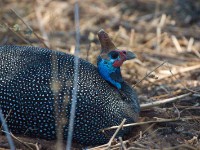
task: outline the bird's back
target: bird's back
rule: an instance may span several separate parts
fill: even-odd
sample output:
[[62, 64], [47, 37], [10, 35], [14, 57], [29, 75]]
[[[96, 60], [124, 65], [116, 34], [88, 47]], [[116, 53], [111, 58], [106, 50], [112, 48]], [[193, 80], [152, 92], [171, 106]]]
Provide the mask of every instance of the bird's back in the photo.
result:
[[[50, 139], [55, 139], [59, 132], [66, 139], [68, 125], [74, 76], [74, 56], [60, 52], [58, 52], [43, 48], [15, 46], [0, 46], [0, 105], [5, 117], [9, 114], [7, 118], [8, 126], [12, 133], [23, 134], [39, 138]], [[137, 97], [133, 90], [125, 83], [128, 96], [123, 97], [118, 90], [104, 80], [99, 74], [96, 67], [88, 62], [81, 59], [79, 59], [79, 71], [78, 80], [77, 103], [74, 130], [74, 140], [85, 145], [91, 145], [102, 144], [108, 141], [109, 137], [106, 135], [99, 132], [100, 129], [115, 125], [119, 125], [124, 118], [126, 118], [128, 123], [136, 121], [139, 110], [134, 109], [138, 107]], [[126, 130], [120, 133], [123, 134]]]

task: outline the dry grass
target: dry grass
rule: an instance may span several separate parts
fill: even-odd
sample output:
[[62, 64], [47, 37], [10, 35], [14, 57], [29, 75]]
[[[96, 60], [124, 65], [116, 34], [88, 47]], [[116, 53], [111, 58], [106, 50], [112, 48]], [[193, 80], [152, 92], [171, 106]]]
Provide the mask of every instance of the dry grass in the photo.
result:
[[[104, 0], [100, 1], [85, 0], [79, 2], [80, 10], [80, 18], [81, 46], [80, 56], [95, 64], [100, 47], [96, 36], [98, 31], [103, 28], [111, 36], [118, 47], [122, 49], [132, 50], [136, 53], [138, 58], [133, 61], [126, 62], [123, 66], [122, 72], [125, 79], [137, 89], [141, 103], [155, 103], [160, 100], [171, 98], [186, 94], [190, 92], [190, 96], [181, 97], [178, 101], [160, 106], [150, 107], [141, 112], [140, 122], [152, 121], [155, 117], [163, 119], [171, 119], [179, 117], [179, 120], [174, 122], [156, 122], [146, 125], [141, 125], [134, 128], [134, 132], [129, 135], [126, 141], [122, 141], [110, 147], [112, 149], [120, 149], [121, 146], [124, 149], [163, 149], [167, 150], [178, 149], [199, 149], [200, 145], [200, 119], [196, 117], [200, 115], [200, 90], [200, 27], [199, 16], [200, 2], [189, 2], [189, 0], [184, 0], [184, 3], [179, 0], [174, 1], [170, 0], [149, 0], [151, 1], [140, 0], [108, 1]], [[69, 53], [73, 53], [75, 45], [75, 33], [73, 9], [74, 9], [74, 0], [62, 1], [57, 1], [47, 0], [41, 1], [37, 0], [30, 2], [22, 0], [18, 3], [14, 0], [0, 1], [0, 44], [32, 45], [43, 47], [47, 47]], [[28, 145], [33, 149], [55, 149], [53, 140], [52, 142], [41, 140], [19, 137], [22, 142], [35, 144], [37, 145]], [[0, 135], [0, 149], [8, 147], [5, 137]], [[17, 147], [23, 149], [27, 149], [27, 146], [16, 140]], [[104, 145], [99, 148], [104, 150], [108, 145]], [[188, 117], [193, 119], [187, 120], [182, 119]], [[41, 143], [38, 147], [37, 142]]]

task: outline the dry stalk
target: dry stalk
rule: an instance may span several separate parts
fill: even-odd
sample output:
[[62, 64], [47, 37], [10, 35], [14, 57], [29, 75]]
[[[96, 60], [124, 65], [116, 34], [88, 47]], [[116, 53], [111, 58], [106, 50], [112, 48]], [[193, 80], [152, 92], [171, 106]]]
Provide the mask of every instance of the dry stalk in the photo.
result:
[[127, 150], [127, 149], [124, 143], [123, 142], [122, 138], [120, 137], [119, 136], [119, 140], [121, 144], [121, 146], [123, 150]]
[[192, 50], [197, 57], [200, 58], [200, 54], [199, 51], [197, 51], [194, 47]]
[[135, 42], [136, 34], [134, 29], [131, 29], [131, 33], [130, 37], [129, 46], [131, 47], [135, 45]]
[[194, 38], [190, 38], [189, 43], [188, 41], [187, 51], [190, 52], [191, 52], [194, 41]]
[[[178, 74], [187, 72], [198, 69], [200, 68], [200, 64], [196, 65], [187, 67], [185, 67], [174, 72], [173, 71], [173, 75], [177, 75]], [[154, 82], [159, 81], [172, 76], [171, 72], [170, 74], [165, 75], [161, 77], [159, 77], [159, 79], [151, 81]]]
[[33, 32], [33, 33], [42, 44], [47, 48], [49, 47], [44, 43], [43, 39], [42, 41], [41, 39], [34, 31], [22, 18], [14, 9], [11, 9], [12, 12], [22, 21], [31, 32]]
[[[107, 148], [108, 144], [104, 144], [96, 147], [90, 148], [87, 150], [103, 150]], [[121, 143], [117, 143], [117, 144], [111, 146], [111, 148], [119, 148], [121, 145]], [[123, 144], [125, 144], [129, 142], [129, 140], [125, 140], [124, 142], [123, 140]]]
[[[5, 131], [1, 131], [5, 133], [10, 134], [17, 141], [23, 144], [30, 149], [29, 149], [34, 150], [32, 147], [35, 147], [37, 150], [39, 150], [39, 148], [37, 143], [36, 144], [33, 144], [33, 143], [28, 143], [28, 142], [25, 142], [21, 140], [12, 134], [12, 133], [9, 133]], [[31, 147], [31, 146], [33, 146]]]
[[200, 93], [197, 91], [192, 90], [187, 87], [172, 73], [172, 71], [168, 65], [168, 67], [170, 72], [173, 77], [178, 81], [179, 81], [179, 82], [187, 91], [198, 94]]
[[[9, 112], [7, 116], [6, 114], [5, 121], [5, 123], [8, 117], [9, 117], [11, 112], [12, 112], [12, 110], [11, 108]], [[2, 130], [3, 124], [2, 124], [0, 128], [0, 132]]]
[[[156, 36], [152, 38], [145, 43], [141, 45], [138, 45], [138, 49], [141, 49], [150, 47], [150, 44], [157, 39], [157, 36]], [[167, 34], [165, 33], [161, 33], [160, 38], [161, 38]], [[143, 50], [143, 52], [144, 52], [144, 51]], [[145, 52], [146, 52], [146, 51], [145, 50]], [[151, 52], [152, 54], [152, 51]]]
[[[167, 97], [168, 98], [169, 97], [169, 93], [167, 93], [165, 94], [159, 95], [151, 97], [151, 99], [163, 99]], [[170, 94], [173, 95], [177, 95], [182, 93], [182, 90], [178, 89], [177, 91], [170, 91]]]
[[48, 46], [46, 47], [50, 47], [49, 39], [48, 35], [45, 30], [44, 25], [44, 23], [42, 17], [42, 12], [41, 12], [43, 8], [40, 7], [42, 6], [38, 3], [40, 3], [39, 0], [36, 0], [37, 4], [35, 6], [35, 10], [36, 18], [38, 22], [40, 31], [42, 34], [43, 39], [45, 39], [44, 43], [46, 43], [44, 44]]
[[161, 18], [156, 30], [156, 37], [157, 41], [156, 39], [157, 44], [156, 45], [157, 47], [156, 48], [158, 52], [160, 52], [160, 48], [161, 38], [162, 29], [166, 20], [166, 14], [162, 14]]
[[196, 148], [187, 144], [180, 144], [182, 145], [178, 145], [173, 147], [167, 148], [162, 149], [164, 150], [171, 150], [184, 149], [197, 150]]
[[[119, 131], [123, 126], [126, 120], [127, 119], [123, 119], [123, 120], [120, 125], [119, 125], [117, 129], [113, 135], [110, 139], [108, 143], [103, 145], [98, 146], [93, 148], [88, 149], [90, 150], [98, 150], [105, 149], [109, 149], [113, 146], [111, 146], [112, 142]], [[120, 146], [121, 144], [121, 142], [115, 145], [116, 147], [117, 145]], [[124, 143], [128, 141], [122, 141]], [[100, 131], [104, 132], [104, 130], [102, 130]]]
[[173, 105], [176, 110], [178, 114], [178, 117], [176, 118], [180, 119], [180, 111], [179, 110], [173, 102]]
[[160, 67], [164, 65], [166, 62], [165, 60], [163, 63], [158, 66], [148, 73], [145, 75], [147, 76], [145, 76], [132, 87], [135, 87], [136, 86], [148, 77], [149, 75]]
[[33, 46], [30, 42], [23, 37], [15, 31], [5, 23], [4, 24], [9, 30], [10, 31], [13, 33], [23, 41], [29, 45]]
[[183, 52], [183, 51], [176, 37], [177, 36], [172, 35], [171, 37], [174, 44], [176, 48], [178, 53]]
[[117, 129], [111, 138], [108, 143], [108, 145], [107, 149], [110, 149], [112, 142], [117, 134], [124, 124], [126, 120], [127, 119], [123, 119], [123, 120], [120, 125], [119, 125]]
[[[126, 127], [136, 126], [149, 124], [154, 123], [161, 123], [168, 122], [181, 121], [192, 120], [196, 119], [200, 119], [200, 117], [198, 116], [193, 117], [195, 116], [191, 117], [187, 117], [179, 118], [166, 119], [160, 118], [156, 118], [158, 119], [154, 121], [140, 122], [136, 123], [126, 124], [122, 126], [123, 128]], [[103, 131], [112, 130], [112, 129], [116, 129], [120, 126], [111, 126], [113, 127], [105, 128], [104, 127]]]
[[151, 108], [156, 106], [160, 106], [165, 104], [168, 103], [174, 102], [180, 99], [181, 98], [186, 97], [192, 95], [192, 93], [190, 92], [185, 94], [184, 94], [170, 98], [169, 98], [162, 100], [161, 100], [154, 102], [143, 104], [140, 105], [141, 109], [143, 110]]

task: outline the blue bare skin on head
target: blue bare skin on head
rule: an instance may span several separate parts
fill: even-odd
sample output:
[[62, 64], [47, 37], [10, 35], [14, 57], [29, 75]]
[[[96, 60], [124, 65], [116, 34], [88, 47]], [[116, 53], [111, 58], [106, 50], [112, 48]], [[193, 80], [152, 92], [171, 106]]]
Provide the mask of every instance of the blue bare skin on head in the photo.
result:
[[98, 62], [97, 60], [98, 70], [99, 72], [102, 77], [103, 78], [114, 86], [118, 89], [120, 90], [121, 88], [121, 83], [123, 82], [123, 78], [122, 77], [120, 68], [124, 61], [135, 58], [135, 56], [132, 52], [121, 50], [123, 51], [118, 50], [114, 50], [112, 51], [111, 51], [107, 54], [102, 55], [98, 56]]
[[[99, 55], [99, 58], [98, 59], [100, 60], [98, 64], [98, 69], [100, 74], [105, 80], [109, 82], [116, 87], [118, 88], [116, 89], [121, 89], [121, 85], [120, 81], [122, 82], [123, 80], [121, 76], [120, 67], [117, 67], [117, 68], [113, 66], [114, 59], [113, 61], [113, 59], [109, 60], [102, 59]], [[114, 80], [111, 76], [113, 74], [117, 75], [114, 77], [118, 80]]]

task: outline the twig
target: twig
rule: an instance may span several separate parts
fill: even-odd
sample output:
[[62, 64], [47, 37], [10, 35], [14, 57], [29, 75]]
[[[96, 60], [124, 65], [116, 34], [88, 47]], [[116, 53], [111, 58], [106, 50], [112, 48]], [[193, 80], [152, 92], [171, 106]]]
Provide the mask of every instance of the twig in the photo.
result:
[[155, 126], [155, 123], [152, 124], [145, 129], [142, 133], [142, 135], [140, 134], [133, 138], [135, 138], [139, 136], [139, 139], [141, 135], [142, 136]]
[[123, 142], [122, 138], [120, 137], [119, 136], [119, 140], [123, 149], [124, 150], [126, 150], [127, 149], [124, 143]]
[[[160, 123], [167, 122], [182, 121], [189, 120], [200, 119], [200, 117], [199, 116], [193, 117], [195, 116], [191, 117], [179, 118], [165, 119], [158, 119], [154, 121], [141, 122], [128, 124], [123, 125], [123, 129], [125, 127], [129, 127], [143, 125], [154, 123]], [[116, 129], [120, 126], [111, 126], [113, 127], [105, 128], [104, 127], [103, 131], [115, 129]]]
[[171, 37], [174, 44], [176, 48], [179, 53], [183, 51], [177, 39], [173, 34]]
[[189, 43], [188, 41], [187, 51], [190, 52], [192, 51], [192, 47], [194, 42], [194, 38], [190, 38]]
[[129, 46], [134, 46], [135, 42], [135, 36], [136, 34], [134, 29], [131, 29], [131, 33], [130, 37]]
[[190, 92], [194, 93], [199, 94], [199, 92], [192, 90], [187, 87], [172, 73], [172, 71], [168, 65], [168, 67], [170, 72], [173, 77], [178, 81], [179, 81], [179, 82], [184, 88]]
[[197, 51], [194, 47], [192, 50], [197, 57], [200, 58], [200, 54], [199, 51]]
[[[126, 120], [127, 119], [123, 119], [123, 120], [120, 125], [119, 125], [117, 129], [113, 135], [110, 139], [108, 143], [103, 145], [98, 146], [90, 149], [88, 150], [99, 150], [103, 148], [103, 147], [107, 149], [110, 149], [111, 147], [112, 142], [117, 134], [124, 124]], [[104, 132], [104, 130], [102, 130], [100, 131]], [[122, 142], [124, 142], [123, 140]]]
[[161, 31], [162, 33], [161, 28], [158, 24], [158, 27], [156, 29], [156, 48], [157, 52], [160, 52], [160, 48], [161, 36]]
[[72, 141], [74, 128], [75, 113], [77, 100], [77, 96], [79, 75], [79, 61], [78, 56], [80, 52], [80, 32], [79, 15], [79, 5], [78, 1], [77, 1], [74, 6], [74, 17], [75, 21], [76, 39], [76, 43], [74, 55], [76, 56], [74, 60], [74, 77], [73, 81], [74, 81], [73, 85], [72, 96], [72, 101], [71, 105], [70, 116], [68, 128], [68, 132], [67, 143], [66, 150], [70, 150], [71, 148]]
[[119, 125], [117, 129], [111, 138], [108, 143], [108, 149], [110, 149], [111, 144], [117, 134], [124, 124], [126, 120], [127, 119], [123, 119], [123, 120], [120, 125]]
[[6, 137], [7, 139], [11, 150], [15, 150], [15, 146], [13, 141], [10, 135], [9, 133], [8, 135], [9, 130], [3, 115], [2, 109], [0, 107], [0, 121], [2, 124], [3, 128], [6, 132]]
[[166, 13], [164, 11], [160, 11], [160, 12], [155, 13], [157, 14], [154, 13], [141, 16], [134, 19], [133, 22], [140, 22], [147, 21], [153, 19], [154, 16], [154, 18], [159, 17], [162, 13]]
[[44, 43], [43, 39], [42, 41], [41, 39], [34, 31], [22, 18], [14, 9], [11, 9], [12, 13], [13, 11], [15, 15], [25, 24], [28, 29], [29, 27], [29, 30], [33, 32], [33, 33], [45, 47], [48, 48], [48, 46]]
[[[11, 108], [9, 112], [7, 116], [6, 114], [5, 120], [5, 124], [8, 117], [9, 117], [11, 112], [12, 112], [12, 110]], [[2, 124], [0, 128], [0, 130], [2, 130], [3, 124]]]
[[176, 110], [178, 114], [178, 117], [176, 118], [180, 119], [180, 111], [179, 110], [173, 102], [173, 105]]
[[166, 61], [163, 62], [163, 63], [158, 66], [148, 73], [145, 75], [147, 76], [145, 76], [139, 81], [134, 85], [132, 86], [134, 87], [138, 85], [140, 83], [146, 78], [153, 72], [166, 63]]
[[43, 39], [45, 39], [44, 43], [46, 43], [44, 44], [48, 46], [46, 47], [50, 47], [49, 38], [44, 28], [44, 25], [41, 13], [41, 5], [39, 4], [39, 0], [36, 0], [37, 4], [37, 6], [35, 6], [35, 10], [36, 18], [38, 22], [38, 26], [40, 30], [40, 31], [42, 34]]
[[98, 146], [88, 149], [89, 150], [101, 150], [106, 147], [107, 147], [108, 144], [105, 144]]
[[[108, 144], [109, 143], [98, 146], [88, 149], [89, 150], [99, 150], [106, 149], [108, 145]], [[118, 143], [112, 146], [111, 147], [111, 148], [116, 147], [122, 146], [121, 145], [121, 143]], [[126, 140], [122, 142], [125, 144], [129, 142], [129, 141], [130, 140]]]
[[[151, 99], [161, 99], [165, 98], [169, 96], [169, 93], [164, 94], [151, 97]], [[170, 94], [173, 95], [177, 95], [182, 93], [182, 91], [178, 89], [177, 91], [170, 91]]]
[[38, 143], [35, 144], [36, 150], [40, 150]]
[[33, 46], [31, 43], [19, 34], [17, 32], [13, 31], [14, 30], [5, 23], [4, 24], [9, 30], [10, 31], [13, 33], [23, 41], [28, 44], [32, 46]]
[[192, 93], [190, 92], [185, 94], [184, 94], [174, 97], [162, 100], [161, 100], [154, 102], [143, 104], [140, 105], [140, 106], [142, 110], [157, 106], [160, 106], [167, 103], [174, 102], [180, 99], [181, 98], [186, 97], [192, 95]]
[[156, 30], [156, 37], [157, 41], [156, 39], [157, 45], [156, 43], [156, 48], [158, 52], [160, 51], [160, 47], [161, 37], [162, 29], [166, 20], [166, 14], [162, 14], [161, 18]]
[[[146, 146], [142, 144], [137, 141], [132, 142], [137, 146], [141, 147], [139, 148], [138, 149], [139, 149], [143, 148], [141, 149], [143, 150], [147, 148]], [[132, 148], [131, 146], [128, 150], [132, 149]], [[135, 150], [135, 146], [134, 149]], [[137, 149], [136, 149], [136, 150], [137, 150]]]
[[90, 42], [87, 49], [86, 60], [87, 62], [89, 59], [89, 52], [91, 49], [91, 44]]
[[196, 148], [186, 144], [180, 144], [182, 145], [178, 145], [173, 147], [167, 148], [162, 149], [165, 150], [171, 150], [184, 149], [184, 148], [192, 150], [198, 150]]
[[[156, 40], [157, 36], [156, 36], [152, 38], [143, 44], [142, 45], [138, 45], [139, 50], [140, 49], [149, 47], [150, 44]], [[164, 33], [161, 33], [160, 38], [161, 38], [166, 35], [165, 31]], [[146, 51], [144, 52], [149, 52], [144, 50], [143, 52]], [[153, 53], [152, 51], [151, 53]]]
[[[197, 65], [196, 65], [188, 67], [181, 68], [181, 69], [175, 72], [172, 73], [175, 75], [176, 75], [180, 73], [184, 73], [190, 71], [195, 70], [200, 68], [200, 64], [199, 64]], [[171, 77], [172, 75], [171, 74], [167, 74], [167, 75], [160, 77], [159, 78], [159, 79], [153, 81], [156, 82], [154, 81], [159, 81], [165, 78]]]
[[38, 144], [36, 142], [36, 144], [25, 142], [21, 140], [15, 136], [11, 133], [5, 131], [1, 131], [8, 134], [12, 136], [14, 139], [23, 144], [30, 149], [33, 150], [33, 148], [31, 146], [35, 147], [37, 150], [39, 150]]

